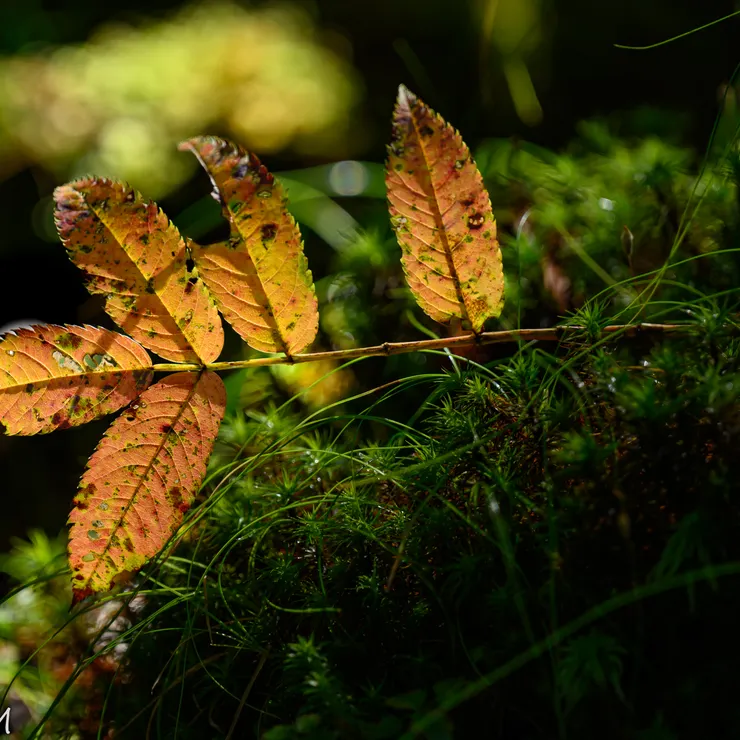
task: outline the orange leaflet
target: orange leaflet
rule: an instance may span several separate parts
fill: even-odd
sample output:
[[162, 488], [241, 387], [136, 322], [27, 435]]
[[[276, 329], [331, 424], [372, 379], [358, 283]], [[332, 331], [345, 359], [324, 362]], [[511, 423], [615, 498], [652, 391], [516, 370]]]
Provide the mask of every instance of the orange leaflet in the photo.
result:
[[501, 255], [496, 235], [496, 225], [487, 191], [468, 149], [457, 131], [403, 86], [400, 86], [394, 114], [394, 132], [387, 165], [386, 182], [391, 222], [402, 250], [402, 262], [409, 286], [421, 308], [432, 318], [446, 324], [454, 317], [467, 321], [475, 332], [480, 332], [486, 319], [500, 316], [503, 305], [504, 282]]
[[206, 472], [206, 466], [225, 410], [226, 392], [221, 379], [211, 371], [200, 373], [177, 373], [152, 386], [114, 421], [91, 457], [79, 488], [70, 517], [69, 561], [72, 571], [75, 602], [92, 593], [108, 590], [114, 578], [125, 572], [137, 570], [161, 550], [182, 521]]
[[106, 295], [106, 311], [119, 326], [142, 344], [165, 359], [184, 362], [213, 362], [223, 347], [223, 329], [215, 304], [195, 272], [188, 271], [188, 256], [185, 243], [177, 230], [155, 203], [144, 200], [141, 195], [126, 185], [105, 179], [87, 178], [57, 188], [54, 195], [56, 203], [55, 223], [71, 259], [85, 274], [87, 288], [91, 293]]
[[150, 357], [144, 348], [128, 337], [104, 329], [87, 326], [68, 326], [46, 325], [16, 331], [0, 338], [0, 428], [12, 435], [28, 435], [48, 432], [82, 424], [118, 410], [132, 401], [150, 384], [153, 374]]
[[192, 246], [198, 269], [224, 316], [245, 341], [254, 348], [266, 352], [298, 353], [312, 343], [318, 330], [318, 313], [312, 275], [308, 267], [298, 226], [287, 210], [283, 189], [254, 155], [224, 140], [213, 137], [197, 137], [181, 144], [179, 149], [192, 151], [207, 171], [215, 187], [214, 197], [222, 204], [224, 214], [231, 226], [231, 239], [221, 244], [205, 247]]

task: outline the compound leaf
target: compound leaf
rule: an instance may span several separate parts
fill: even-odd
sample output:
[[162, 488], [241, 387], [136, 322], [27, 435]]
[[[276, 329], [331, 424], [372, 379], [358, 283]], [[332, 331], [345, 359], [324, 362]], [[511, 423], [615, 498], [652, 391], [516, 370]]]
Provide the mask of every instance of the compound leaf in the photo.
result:
[[213, 300], [195, 271], [188, 270], [189, 258], [185, 242], [177, 230], [155, 203], [146, 200], [127, 185], [100, 178], [84, 178], [57, 188], [54, 194], [56, 205], [55, 220], [58, 231], [71, 259], [85, 274], [86, 286], [91, 293], [106, 295], [105, 310], [119, 326], [143, 345], [164, 358], [178, 362], [213, 362], [223, 347], [223, 329]]
[[19, 329], [0, 338], [0, 428], [4, 427], [8, 435], [29, 435], [48, 432], [82, 424], [118, 410], [131, 402], [150, 384], [153, 375], [150, 358], [146, 350], [132, 339], [105, 329], [88, 326], [41, 325], [36, 327]]
[[226, 242], [206, 247], [192, 246], [195, 261], [204, 280], [224, 316], [244, 340], [255, 349], [267, 352], [298, 353], [314, 341], [318, 328], [318, 313], [312, 275], [308, 267], [298, 226], [286, 208], [286, 199], [281, 186], [254, 155], [227, 141], [213, 137], [196, 137], [180, 144], [180, 149], [192, 151], [209, 174], [214, 186], [214, 196], [222, 205], [224, 214], [231, 226], [231, 238]]
[[454, 316], [469, 324], [478, 333], [488, 318], [499, 316], [502, 310], [504, 285], [501, 255], [496, 235], [496, 224], [489, 198], [481, 176], [466, 146], [458, 132], [402, 85], [394, 111], [393, 141], [389, 148], [386, 183], [392, 225], [402, 250], [402, 261], [408, 284], [421, 308], [432, 318], [441, 323], [449, 323]]
[[182, 521], [206, 472], [206, 466], [225, 410], [226, 392], [221, 379], [209, 370], [199, 374], [184, 372], [171, 375], [152, 386], [114, 421], [91, 457], [81, 481], [70, 517], [69, 555], [75, 602], [92, 593], [108, 590], [115, 578], [126, 572], [136, 571], [161, 550]]

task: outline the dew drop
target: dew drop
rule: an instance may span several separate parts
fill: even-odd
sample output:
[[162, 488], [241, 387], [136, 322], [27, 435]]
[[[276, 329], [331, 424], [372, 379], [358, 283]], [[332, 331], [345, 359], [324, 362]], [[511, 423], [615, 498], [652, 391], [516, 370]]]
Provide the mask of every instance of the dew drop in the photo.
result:
[[7, 350], [6, 353], [11, 357], [15, 355], [15, 352], [12, 350]]

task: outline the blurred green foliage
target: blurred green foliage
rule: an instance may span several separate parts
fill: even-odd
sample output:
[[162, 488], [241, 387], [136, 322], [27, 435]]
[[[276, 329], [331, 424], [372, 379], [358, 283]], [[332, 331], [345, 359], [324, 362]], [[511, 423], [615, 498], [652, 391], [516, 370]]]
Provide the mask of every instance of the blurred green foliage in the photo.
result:
[[192, 5], [164, 21], [136, 25], [103, 24], [86, 43], [0, 60], [0, 177], [31, 164], [41, 165], [61, 181], [91, 173], [125, 180], [154, 198], [165, 194], [192, 175], [194, 165], [176, 152], [176, 143], [193, 134], [219, 131], [262, 153], [291, 148], [299, 154], [333, 156], [345, 151], [358, 95], [358, 80], [348, 61], [317, 38], [311, 19], [296, 6], [249, 9], [225, 2]]

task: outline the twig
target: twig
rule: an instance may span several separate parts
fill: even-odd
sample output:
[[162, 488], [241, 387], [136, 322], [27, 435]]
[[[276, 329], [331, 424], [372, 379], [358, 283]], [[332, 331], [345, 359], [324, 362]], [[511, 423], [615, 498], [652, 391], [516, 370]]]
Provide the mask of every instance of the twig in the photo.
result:
[[[239, 361], [210, 363], [205, 366], [208, 370], [217, 372], [264, 366], [310, 362], [325, 360], [345, 360], [373, 356], [386, 356], [421, 351], [473, 345], [483, 345], [524, 341], [560, 341], [570, 334], [586, 331], [586, 326], [564, 325], [558, 327], [538, 329], [527, 329], [474, 333], [458, 336], [435, 339], [393, 343], [387, 342], [380, 345], [340, 350], [298, 354], [288, 357], [284, 354]], [[642, 323], [638, 324], [616, 325], [607, 326], [600, 330], [600, 334], [620, 333], [625, 336], [630, 337], [644, 333], [671, 333], [691, 330], [694, 325], [684, 324], [667, 324]], [[154, 371], [161, 372], [195, 371], [201, 369], [202, 365], [192, 364], [176, 364], [167, 363], [153, 365]]]

